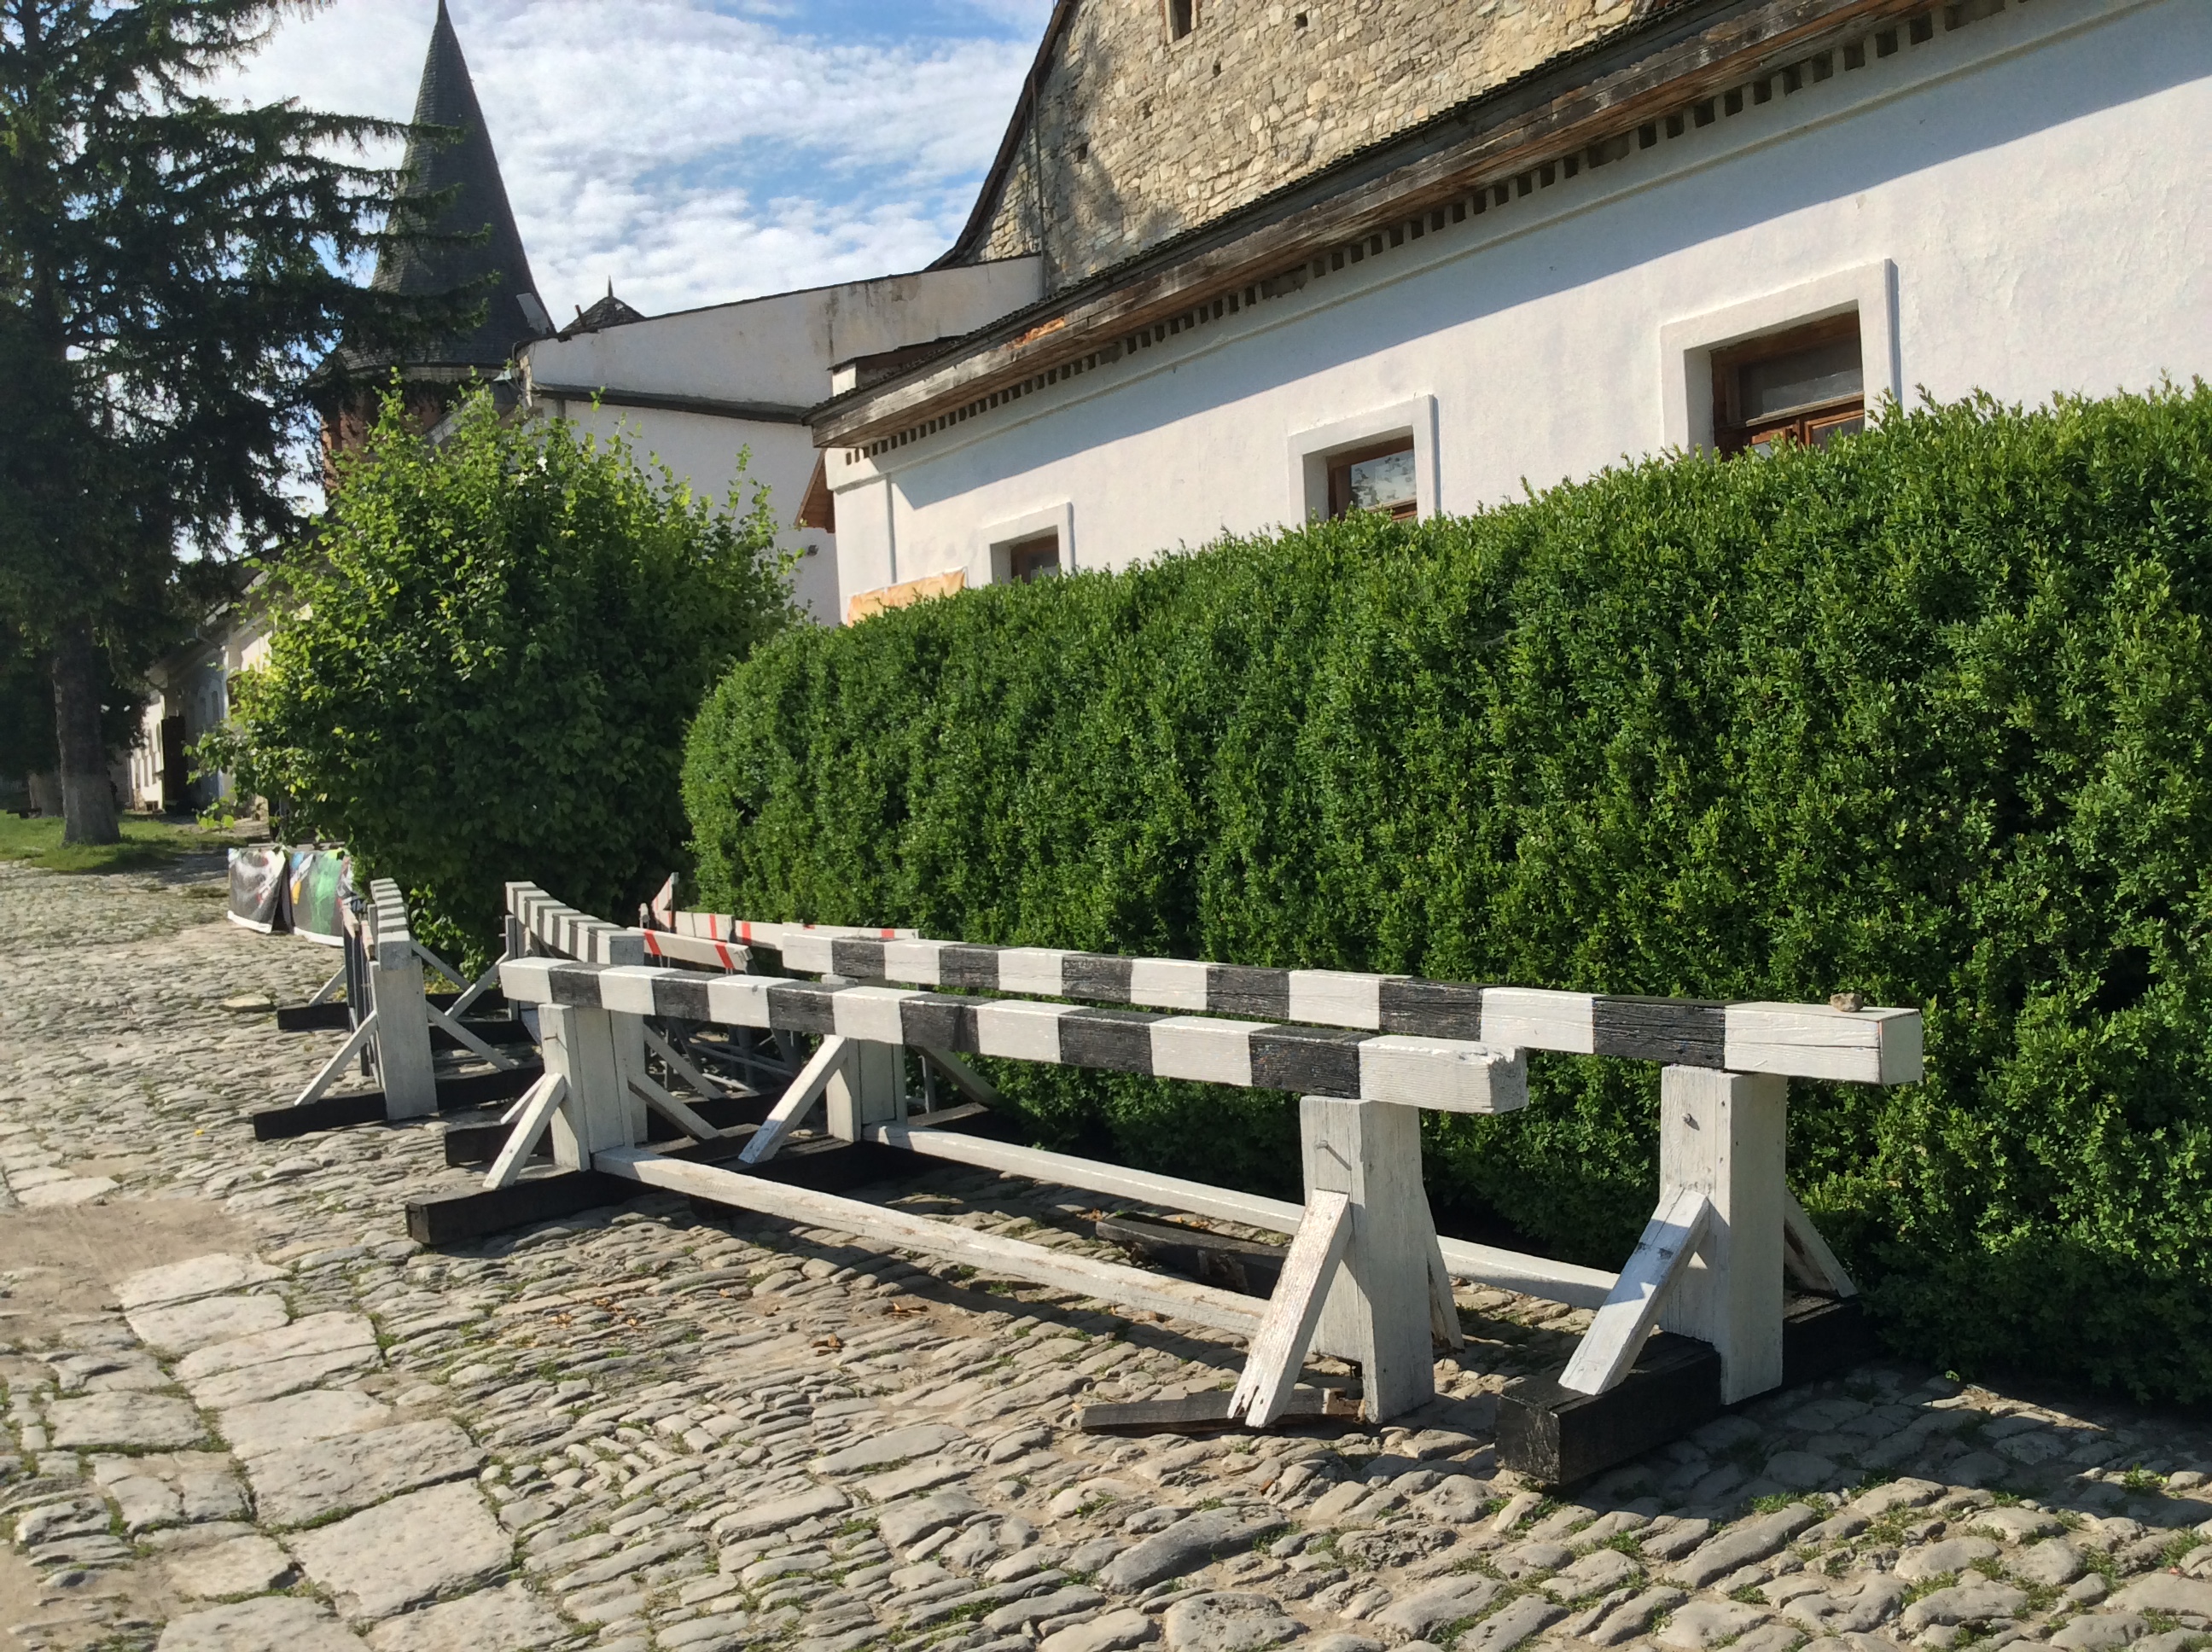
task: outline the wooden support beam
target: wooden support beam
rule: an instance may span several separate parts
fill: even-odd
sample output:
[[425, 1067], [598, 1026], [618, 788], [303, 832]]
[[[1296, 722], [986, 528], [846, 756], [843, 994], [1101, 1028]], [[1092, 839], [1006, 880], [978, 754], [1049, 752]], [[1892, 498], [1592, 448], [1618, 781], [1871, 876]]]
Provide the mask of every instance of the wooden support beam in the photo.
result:
[[520, 1178], [522, 1169], [548, 1130], [555, 1112], [568, 1094], [568, 1080], [558, 1072], [545, 1072], [520, 1101], [512, 1130], [483, 1181], [486, 1190], [507, 1187]]
[[627, 1081], [631, 1091], [647, 1105], [696, 1141], [718, 1140], [722, 1133], [686, 1104], [642, 1073], [631, 1075]]
[[1857, 1296], [1857, 1288], [1807, 1212], [1785, 1187], [1783, 1193], [1784, 1206], [1784, 1269], [1790, 1281], [1804, 1289], [1845, 1299]]
[[354, 1005], [348, 1001], [335, 1001], [278, 1007], [275, 1012], [276, 1028], [281, 1033], [348, 1029], [353, 1024]]
[[1723, 1358], [1723, 1401], [1733, 1406], [1782, 1382], [1787, 1080], [1778, 1076], [1726, 1073], [1671, 1066], [1662, 1071], [1660, 1185], [1663, 1202], [1682, 1189], [1702, 1193], [1712, 1202], [1712, 1215], [1698, 1251], [1698, 1264], [1682, 1272], [1661, 1303], [1660, 1327], [1711, 1343]]
[[[1079, 1412], [1078, 1429], [1085, 1433], [1142, 1436], [1165, 1433], [1202, 1436], [1246, 1429], [1249, 1425], [1231, 1412], [1231, 1391], [1219, 1389], [1166, 1400], [1087, 1406]], [[1272, 1427], [1282, 1430], [1327, 1427], [1349, 1430], [1364, 1430], [1357, 1383], [1342, 1388], [1292, 1389]]]
[[951, 1052], [933, 1045], [917, 1043], [914, 1047], [927, 1063], [946, 1077], [969, 1101], [988, 1108], [996, 1104], [1000, 1100], [996, 1089]]
[[1422, 1181], [1419, 1110], [1412, 1107], [1310, 1096], [1301, 1098], [1301, 1135], [1308, 1202], [1324, 1191], [1345, 1193], [1352, 1207], [1349, 1242], [1314, 1334], [1316, 1350], [1355, 1361], [1362, 1367], [1364, 1415], [1370, 1422], [1382, 1422], [1422, 1406], [1434, 1397], [1429, 1252], [1434, 1232]]
[[342, 1069], [376, 1036], [377, 1013], [373, 1010], [360, 1023], [340, 1048], [328, 1060], [291, 1104], [295, 1108], [308, 1105], [320, 1098], [339, 1075]]
[[1495, 1429], [1500, 1464], [1546, 1486], [1568, 1486], [1690, 1432], [1721, 1413], [1721, 1359], [1709, 1345], [1688, 1338], [1662, 1333], [1643, 1342], [1624, 1381], [1595, 1396], [1565, 1388], [1550, 1374], [1517, 1379], [1502, 1392]]
[[465, 1243], [503, 1230], [566, 1217], [638, 1197], [645, 1190], [635, 1181], [586, 1170], [528, 1177], [496, 1191], [472, 1188], [464, 1192], [409, 1200], [406, 1206], [407, 1232], [419, 1243], [434, 1247]]
[[848, 1057], [850, 1042], [834, 1034], [824, 1036], [816, 1053], [782, 1095], [741, 1155], [744, 1163], [754, 1166], [775, 1156], [787, 1135], [801, 1122]]
[[1325, 1302], [1352, 1234], [1352, 1204], [1346, 1193], [1323, 1191], [1310, 1195], [1304, 1218], [1291, 1243], [1280, 1276], [1248, 1353], [1245, 1367], [1230, 1401], [1230, 1413], [1253, 1427], [1264, 1428], [1279, 1419], [1295, 1386]]
[[441, 1031], [464, 1048], [495, 1067], [508, 1068], [517, 1065], [515, 1060], [501, 1052], [446, 1011], [441, 1010], [426, 999], [424, 1009], [430, 1025]]
[[378, 1079], [385, 1095], [388, 1118], [395, 1120], [429, 1116], [437, 1111], [435, 1078], [421, 954], [412, 939], [404, 895], [392, 879], [372, 881], [368, 955], [369, 996], [377, 1025], [374, 1045]]
[[1587, 1394], [1602, 1394], [1618, 1385], [1634, 1364], [1661, 1314], [1664, 1296], [1686, 1270], [1711, 1224], [1714, 1210], [1710, 1198], [1693, 1188], [1680, 1188], [1652, 1216], [1607, 1300], [1600, 1309], [1559, 1380], [1564, 1389]]
[[497, 983], [501, 964], [506, 961], [503, 954], [501, 958], [492, 964], [447, 1008], [449, 1014], [456, 1017], [462, 1016], [474, 1005], [478, 999]]
[[708, 1077], [693, 1063], [673, 1047], [670, 1042], [649, 1024], [641, 1029], [647, 1050], [659, 1055], [672, 1073], [682, 1078], [703, 1097], [718, 1097], [728, 1094], [726, 1085]]
[[331, 1001], [346, 983], [349, 972], [348, 965], [342, 962], [338, 967], [307, 1001], [308, 1007], [321, 1005]]
[[667, 1190], [962, 1262], [996, 1276], [1022, 1279], [1249, 1336], [1261, 1315], [1251, 1299], [1229, 1292], [809, 1189], [778, 1184], [734, 1169], [694, 1163], [641, 1149], [618, 1149], [595, 1155], [594, 1169]]

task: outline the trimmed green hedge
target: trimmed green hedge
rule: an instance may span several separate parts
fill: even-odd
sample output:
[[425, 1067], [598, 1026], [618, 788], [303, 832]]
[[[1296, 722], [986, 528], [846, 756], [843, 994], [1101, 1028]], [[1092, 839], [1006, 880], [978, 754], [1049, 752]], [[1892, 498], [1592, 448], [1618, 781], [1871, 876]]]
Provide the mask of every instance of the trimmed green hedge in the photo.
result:
[[[1868, 436], [1762, 462], [1653, 461], [1473, 518], [1400, 526], [1373, 518], [1214, 547], [1123, 573], [979, 592], [775, 642], [726, 678], [694, 726], [684, 784], [704, 900], [752, 916], [914, 925], [935, 936], [1612, 992], [1819, 1001], [1842, 989], [1926, 1012], [1929, 1078], [1901, 1090], [1795, 1086], [1791, 1173], [1901, 1348], [1960, 1370], [2020, 1366], [2179, 1400], [2212, 1396], [2212, 390], [2194, 388], [2023, 412], [1980, 402], [1894, 415]], [[1489, 1206], [1561, 1255], [1618, 1266], [1654, 1196], [1656, 1067], [1539, 1055], [1525, 1113], [1433, 1121], [1431, 1189]], [[1012, 1075], [1020, 1100], [1060, 1134], [1177, 1170], [1278, 1187], [1294, 1178], [1294, 1115], [1284, 1098], [1030, 1069]]]

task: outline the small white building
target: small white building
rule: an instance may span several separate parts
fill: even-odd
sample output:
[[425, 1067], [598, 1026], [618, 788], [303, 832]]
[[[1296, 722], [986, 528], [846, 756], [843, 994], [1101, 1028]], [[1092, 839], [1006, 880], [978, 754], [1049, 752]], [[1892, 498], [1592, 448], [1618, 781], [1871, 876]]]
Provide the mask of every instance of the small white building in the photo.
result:
[[840, 611], [830, 497], [816, 476], [820, 462], [805, 418], [830, 392], [836, 373], [874, 378], [896, 364], [944, 350], [1001, 315], [1035, 303], [1042, 294], [1038, 258], [1018, 257], [787, 293], [647, 318], [608, 296], [556, 336], [526, 346], [519, 357], [526, 405], [601, 434], [623, 433], [639, 458], [656, 459], [702, 495], [726, 498], [744, 453], [746, 484], [766, 483], [785, 549], [796, 555], [794, 588], [800, 603], [819, 619], [833, 623]]
[[1884, 398], [2095, 395], [2212, 374], [2212, 3], [2201, 0], [1758, 0], [1517, 8], [1207, 0], [1194, 6], [1069, 0], [1057, 10], [994, 174], [951, 264], [1027, 250], [1045, 259], [1048, 295], [944, 353], [838, 395], [812, 417], [836, 502], [840, 608], [855, 614], [964, 585], [1102, 567], [1366, 505], [1405, 514], [1468, 511], [1661, 449], [1827, 440], [1879, 416]]

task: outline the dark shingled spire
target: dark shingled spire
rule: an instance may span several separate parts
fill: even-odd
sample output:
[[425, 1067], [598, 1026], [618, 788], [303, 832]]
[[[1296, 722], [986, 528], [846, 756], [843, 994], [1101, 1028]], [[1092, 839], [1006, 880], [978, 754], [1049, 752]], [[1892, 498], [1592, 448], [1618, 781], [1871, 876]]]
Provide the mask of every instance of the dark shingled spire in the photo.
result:
[[392, 249], [380, 258], [372, 284], [378, 289], [407, 295], [436, 295], [453, 291], [492, 273], [500, 278], [488, 294], [486, 319], [472, 333], [435, 341], [410, 352], [410, 364], [495, 369], [506, 364], [518, 345], [551, 331], [533, 281], [485, 123], [445, 0], [441, 0], [413, 115], [415, 124], [456, 129], [463, 135], [450, 143], [410, 140], [404, 163], [413, 179], [406, 193], [414, 196], [457, 191], [432, 228], [439, 234], [469, 235], [490, 230], [483, 241]]

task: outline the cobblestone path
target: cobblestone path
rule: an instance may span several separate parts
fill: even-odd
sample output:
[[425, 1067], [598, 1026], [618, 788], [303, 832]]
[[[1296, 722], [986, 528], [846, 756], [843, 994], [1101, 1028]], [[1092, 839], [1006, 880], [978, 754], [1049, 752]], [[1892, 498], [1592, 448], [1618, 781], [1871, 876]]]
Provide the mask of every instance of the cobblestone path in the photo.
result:
[[[1182, 1652], [1419, 1647], [1854, 1652], [2045, 1641], [2069, 1652], [2179, 1652], [2212, 1639], [2212, 1439], [2187, 1425], [2111, 1408], [2058, 1410], [1887, 1364], [1757, 1403], [1564, 1499], [1547, 1499], [1498, 1471], [1486, 1436], [1498, 1386], [1559, 1357], [1585, 1316], [1496, 1292], [1462, 1293], [1467, 1357], [1442, 1364], [1432, 1412], [1371, 1436], [1125, 1441], [1073, 1432], [1076, 1404], [1223, 1386], [1237, 1350], [1208, 1333], [868, 1251], [834, 1235], [647, 1200], [441, 1254], [404, 1236], [403, 1197], [465, 1179], [443, 1167], [439, 1125], [355, 1130], [258, 1146], [243, 1116], [295, 1090], [338, 1036], [287, 1036], [222, 1002], [251, 993], [296, 1002], [320, 979], [328, 952], [226, 926], [215, 877], [70, 878], [0, 865], [0, 1361], [8, 1436], [0, 1462], [0, 1619], [25, 1648], [156, 1645], [171, 1652], [499, 1652], [504, 1649], [944, 1648], [1091, 1652], [1157, 1643]], [[937, 1172], [875, 1195], [1043, 1242], [1091, 1248], [1094, 1200], [967, 1172]]]

